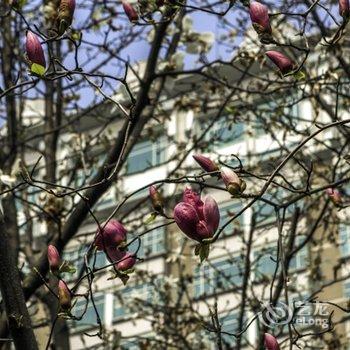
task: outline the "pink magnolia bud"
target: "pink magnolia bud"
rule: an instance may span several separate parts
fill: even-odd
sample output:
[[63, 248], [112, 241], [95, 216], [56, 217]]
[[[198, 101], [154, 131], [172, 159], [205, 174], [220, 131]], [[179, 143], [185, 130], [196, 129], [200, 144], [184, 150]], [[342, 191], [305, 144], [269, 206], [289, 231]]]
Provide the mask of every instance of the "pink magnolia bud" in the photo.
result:
[[277, 51], [267, 51], [266, 54], [271, 61], [277, 66], [283, 75], [284, 75], [294, 70], [296, 67], [293, 61], [283, 54]]
[[109, 248], [114, 248], [116, 247], [126, 240], [126, 236], [127, 232], [123, 225], [118, 221], [112, 218], [106, 225], [105, 223], [101, 225], [101, 231], [100, 228], [97, 232], [95, 240], [95, 245], [98, 250], [105, 250]]
[[139, 17], [137, 12], [132, 5], [125, 1], [122, 1], [122, 5], [125, 12], [131, 22], [137, 22]]
[[207, 172], [214, 172], [219, 170], [218, 166], [209, 158], [199, 154], [197, 155], [193, 155], [193, 157], [200, 166]]
[[71, 24], [72, 23], [76, 4], [75, 0], [61, 0], [59, 8], [58, 17], [58, 31], [61, 36], [65, 31]]
[[198, 194], [187, 188], [184, 193], [184, 201], [177, 204], [174, 210], [174, 219], [180, 229], [184, 233], [190, 238], [199, 242], [206, 238], [212, 237], [216, 231], [218, 227], [220, 219], [220, 215], [216, 201], [210, 196], [206, 198], [204, 204], [199, 198]]
[[28, 30], [26, 37], [26, 51], [28, 59], [33, 63], [37, 64], [41, 66], [46, 67], [46, 62], [43, 50], [39, 40], [37, 36], [33, 33], [29, 31]]
[[64, 12], [67, 11], [67, 15], [68, 13], [70, 17], [73, 17], [76, 5], [76, 1], [74, 0], [61, 0], [60, 4], [59, 9], [60, 12]]
[[272, 34], [272, 29], [271, 29], [269, 17], [268, 10], [267, 6], [264, 5], [255, 1], [250, 4], [250, 17], [253, 24], [254, 28], [258, 34]]
[[350, 5], [349, 0], [339, 0], [339, 14], [344, 18], [348, 18], [350, 14]]
[[136, 262], [136, 258], [135, 255], [129, 252], [124, 252], [124, 253], [121, 259], [120, 259], [121, 261], [116, 264], [116, 266], [117, 270], [124, 271], [125, 271], [129, 270], [133, 268]]
[[266, 350], [279, 350], [280, 348], [278, 343], [275, 337], [272, 335], [268, 333], [265, 333], [264, 338], [264, 343]]
[[59, 302], [62, 309], [62, 310], [66, 311], [70, 310], [71, 306], [72, 306], [71, 299], [71, 293], [68, 288], [65, 282], [64, 281], [60, 280], [58, 286]]
[[330, 198], [332, 202], [336, 205], [338, 205], [342, 203], [342, 198], [340, 192], [336, 189], [331, 188], [327, 188], [326, 191], [327, 194]]
[[152, 185], [152, 186], [149, 187], [149, 194], [151, 199], [152, 205], [155, 211], [158, 212], [162, 213], [163, 211], [163, 200], [160, 193], [159, 192], [156, 187]]
[[51, 271], [58, 271], [61, 264], [61, 259], [59, 254], [58, 251], [55, 246], [51, 245], [48, 246], [47, 255], [49, 264]]
[[243, 192], [244, 192], [246, 186], [245, 184], [232, 169], [228, 168], [224, 168], [222, 169], [221, 170], [221, 176], [224, 182], [229, 193], [233, 195], [237, 195]]

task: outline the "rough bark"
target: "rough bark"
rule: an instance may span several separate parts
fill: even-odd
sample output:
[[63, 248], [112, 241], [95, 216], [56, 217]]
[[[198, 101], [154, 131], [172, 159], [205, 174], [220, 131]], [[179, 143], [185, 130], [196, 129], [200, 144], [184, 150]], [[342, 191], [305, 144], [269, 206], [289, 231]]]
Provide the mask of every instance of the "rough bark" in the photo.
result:
[[[20, 274], [17, 266], [16, 259], [13, 249], [10, 249], [10, 237], [14, 234], [11, 230], [11, 226], [9, 223], [9, 219], [6, 215], [6, 209], [5, 210], [5, 214], [1, 217], [0, 224], [0, 276], [1, 274], [0, 284], [1, 294], [4, 302], [10, 333], [17, 350], [34, 350], [38, 349], [37, 343], [33, 331], [29, 314], [27, 308], [21, 283]], [[4, 208], [6, 208], [6, 198], [4, 201]]]

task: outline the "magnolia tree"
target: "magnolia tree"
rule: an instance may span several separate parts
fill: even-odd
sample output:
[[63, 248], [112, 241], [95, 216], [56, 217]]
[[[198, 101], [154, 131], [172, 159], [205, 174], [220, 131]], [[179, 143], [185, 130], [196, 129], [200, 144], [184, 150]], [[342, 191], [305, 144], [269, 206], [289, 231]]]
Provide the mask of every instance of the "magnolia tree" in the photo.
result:
[[[31, 349], [69, 349], [69, 325], [82, 319], [85, 313], [75, 314], [74, 306], [80, 299], [92, 304], [96, 318], [96, 330], [88, 336], [100, 338], [101, 349], [120, 349], [121, 333], [106, 329], [95, 302], [99, 281], [110, 277], [100, 271], [111, 271], [115, 286], [127, 288], [130, 279], [153, 286], [158, 296], [148, 301], [128, 296], [127, 306], [152, 325], [154, 337], [135, 339], [141, 348], [234, 349], [324, 348], [339, 349], [347, 343], [344, 325], [349, 315], [348, 305], [335, 301], [342, 282], [347, 280], [346, 259], [331, 253], [332, 259], [324, 255], [325, 247], [339, 251], [339, 227], [346, 231], [348, 202], [349, 161], [349, 88], [350, 68], [348, 45], [349, 0], [329, 1], [236, 1], [158, 0], [144, 1], [6, 0], [1, 2], [1, 69], [0, 90], [2, 123], [0, 156], [1, 172], [0, 270], [1, 308], [0, 328], [2, 348]], [[152, 140], [163, 137], [175, 150], [163, 161], [169, 166], [167, 175], [124, 194], [120, 189], [126, 175], [127, 158], [137, 141], [145, 135]], [[169, 229], [169, 239], [181, 242], [168, 250], [167, 266], [176, 274], [159, 280], [150, 272], [139, 269], [143, 240], [154, 230], [162, 227]], [[332, 306], [326, 327], [299, 329], [291, 317], [279, 327], [270, 327], [278, 317], [279, 303], [290, 305], [291, 294], [300, 296], [311, 305]], [[236, 271], [239, 281], [214, 266], [218, 279], [208, 299], [200, 299], [208, 312], [200, 312], [192, 292], [194, 279], [187, 266], [200, 270], [203, 264], [211, 265], [210, 253], [222, 245], [230, 259], [230, 271]], [[226, 292], [239, 300], [235, 308], [236, 326], [229, 329], [217, 308], [223, 285]], [[191, 111], [197, 127], [180, 131], [181, 138], [163, 132], [162, 126], [174, 117], [173, 110], [180, 116]], [[253, 145], [262, 134], [266, 139], [246, 154], [220, 152], [218, 143], [239, 140], [241, 127], [248, 143]], [[88, 246], [73, 282], [68, 274], [78, 267], [63, 258], [65, 249], [71, 242]], [[275, 253], [252, 254], [257, 241], [271, 235], [276, 232]], [[307, 282], [298, 284], [294, 263], [306, 248], [311, 252], [304, 267]], [[99, 211], [96, 204], [109, 190], [120, 191], [107, 213]], [[220, 202], [222, 195], [241, 205], [238, 210], [223, 213]], [[270, 273], [262, 273], [258, 282], [254, 277], [259, 270], [261, 257], [267, 254]], [[270, 158], [258, 151], [268, 142], [277, 144], [277, 151]], [[95, 265], [97, 254], [105, 254], [108, 263], [101, 267]], [[253, 325], [257, 325], [258, 335], [254, 344], [247, 335]], [[94, 223], [94, 232], [80, 233], [84, 222]], [[226, 235], [236, 239], [237, 249], [224, 245]], [[43, 342], [36, 330], [43, 327], [51, 330]], [[241, 217], [249, 215], [249, 227], [238, 227]], [[292, 305], [292, 317], [303, 307]], [[145, 188], [150, 192], [147, 198], [138, 196]], [[267, 307], [260, 307], [262, 299], [268, 300]], [[31, 108], [38, 117], [30, 120]], [[193, 156], [197, 168], [188, 160]]]

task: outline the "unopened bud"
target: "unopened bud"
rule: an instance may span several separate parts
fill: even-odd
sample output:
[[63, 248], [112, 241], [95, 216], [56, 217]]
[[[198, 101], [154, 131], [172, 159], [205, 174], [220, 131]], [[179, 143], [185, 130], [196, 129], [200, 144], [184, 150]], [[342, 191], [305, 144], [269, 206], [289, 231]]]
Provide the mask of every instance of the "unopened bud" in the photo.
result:
[[61, 259], [59, 254], [58, 251], [55, 246], [51, 245], [48, 246], [47, 254], [49, 265], [52, 272], [54, 272], [58, 271], [61, 264]]
[[253, 1], [250, 5], [250, 17], [254, 28], [258, 34], [272, 34], [272, 29], [271, 29], [269, 17], [268, 10], [267, 6], [264, 5], [255, 1]]
[[280, 348], [278, 343], [275, 337], [272, 335], [268, 333], [265, 333], [264, 337], [264, 341], [265, 349], [268, 350], [279, 350]]
[[120, 262], [119, 261], [116, 265], [117, 270], [123, 271], [127, 271], [132, 269], [134, 266], [136, 262], [136, 258], [135, 255], [129, 252], [125, 252]]
[[327, 194], [332, 202], [336, 205], [340, 205], [342, 202], [342, 198], [340, 192], [336, 189], [331, 188], [327, 188], [326, 191]]
[[62, 310], [66, 311], [70, 310], [72, 305], [71, 298], [71, 293], [68, 288], [65, 282], [61, 280], [60, 279], [58, 287], [59, 301]]
[[29, 31], [28, 30], [26, 37], [26, 51], [28, 59], [33, 63], [37, 64], [45, 68], [46, 66], [46, 62], [43, 49], [42, 48], [41, 44], [37, 36], [33, 33]]
[[71, 24], [73, 20], [74, 13], [76, 5], [75, 0], [61, 0], [59, 8], [58, 17], [58, 31], [59, 35], [62, 35]]
[[221, 168], [221, 176], [224, 182], [229, 193], [233, 195], [238, 195], [242, 193], [246, 188], [246, 183], [240, 179], [236, 173], [231, 169], [227, 168], [223, 168], [222, 170]]
[[283, 75], [287, 74], [294, 70], [296, 67], [295, 63], [293, 61], [283, 54], [277, 51], [267, 51], [266, 54], [271, 61], [277, 66]]
[[209, 158], [202, 155], [196, 154], [198, 155], [193, 155], [193, 157], [196, 161], [203, 169], [204, 171], [209, 172], [214, 172], [219, 170], [219, 168], [215, 162], [214, 162]]
[[350, 5], [349, 0], [339, 0], [339, 13], [344, 19], [348, 19], [350, 15]]
[[125, 12], [125, 13], [131, 22], [137, 22], [139, 17], [137, 12], [133, 6], [129, 3], [125, 1], [122, 1], [122, 5]]
[[163, 212], [163, 200], [161, 195], [155, 186], [154, 187], [153, 185], [149, 187], [149, 194], [151, 199], [152, 205], [155, 211], [161, 213]]

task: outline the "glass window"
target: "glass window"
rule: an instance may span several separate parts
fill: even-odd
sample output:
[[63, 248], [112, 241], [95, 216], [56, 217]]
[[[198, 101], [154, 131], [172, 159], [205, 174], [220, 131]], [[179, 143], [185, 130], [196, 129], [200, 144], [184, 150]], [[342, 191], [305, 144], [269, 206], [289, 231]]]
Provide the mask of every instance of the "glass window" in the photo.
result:
[[216, 293], [234, 289], [242, 283], [242, 275], [239, 267], [242, 263], [242, 259], [238, 256], [233, 258], [228, 258], [210, 262], [206, 262], [201, 265], [196, 267], [194, 275], [194, 296], [198, 298], [204, 295], [210, 295]]
[[[149, 190], [150, 189], [146, 188], [144, 189], [143, 189], [134, 194], [131, 198], [131, 200], [140, 200], [142, 198], [148, 197], [149, 195]], [[135, 191], [133, 191], [128, 192], [131, 193]]]
[[[220, 226], [224, 225], [227, 222], [236, 214], [242, 209], [242, 203], [238, 201], [234, 200], [229, 202], [224, 203], [219, 206], [220, 214]], [[235, 229], [237, 229], [241, 230], [243, 227], [243, 214], [242, 214], [235, 220], [228, 225], [223, 232], [226, 236], [233, 234]]]
[[116, 201], [114, 197], [113, 192], [114, 191], [110, 190], [102, 196], [98, 202], [97, 205], [98, 210], [101, 210], [109, 208], [115, 203], [116, 203]]
[[[238, 313], [232, 313], [232, 312], [227, 315], [219, 318], [219, 320], [222, 325], [222, 332], [224, 332], [234, 334], [238, 332], [238, 325], [239, 327], [238, 320]], [[224, 334], [222, 334], [222, 339], [225, 344], [228, 345], [232, 347], [234, 346], [236, 342], [236, 338], [232, 335]], [[246, 339], [243, 334], [242, 344], [246, 344]], [[244, 316], [243, 321], [243, 325], [245, 321], [246, 323], [246, 318]]]
[[[88, 246], [84, 245], [78, 247], [75, 249], [64, 252], [63, 256], [63, 260], [65, 260], [75, 267], [76, 271], [74, 274], [70, 274], [66, 273], [65, 278], [70, 281], [78, 277], [79, 273], [80, 273], [81, 269], [85, 268], [84, 257], [88, 249]], [[100, 251], [96, 251], [91, 257], [89, 263], [89, 267], [101, 268], [107, 264], [107, 260], [104, 252]]]
[[113, 314], [113, 319], [116, 321], [128, 317], [133, 313], [138, 310], [137, 303], [131, 301], [135, 298], [146, 302], [150, 302], [155, 299], [156, 291], [156, 287], [148, 283], [144, 283], [142, 284], [132, 285], [128, 285], [123, 288], [115, 293], [114, 297]]
[[[92, 327], [98, 325], [97, 320], [96, 310], [103, 323], [104, 319], [105, 296], [100, 293], [94, 294], [94, 298], [95, 308], [90, 298], [87, 302], [83, 297], [78, 300], [73, 308], [72, 313], [75, 317], [80, 317], [82, 316], [81, 320], [76, 320], [72, 321], [72, 327], [76, 329], [80, 330]], [[87, 309], [85, 313], [85, 308]], [[86, 302], [88, 305], [86, 306]]]
[[[253, 127], [255, 132], [253, 133], [257, 136], [261, 136], [266, 135], [267, 128], [271, 133], [271, 121], [283, 122], [284, 126], [286, 124], [295, 123], [298, 119], [299, 112], [299, 108], [296, 99], [292, 97], [280, 98], [272, 100], [265, 100], [251, 107], [254, 112], [254, 116], [253, 121], [251, 124]], [[291, 127], [295, 127], [295, 125], [291, 125]]]
[[[275, 242], [274, 245], [269, 246], [253, 252], [255, 264], [255, 279], [259, 280], [264, 277], [271, 278], [274, 273], [276, 268], [277, 254], [277, 242]], [[302, 249], [297, 252], [295, 256], [291, 260], [289, 266], [289, 270], [292, 272], [296, 270], [304, 269], [307, 266], [308, 252], [306, 244]], [[295, 247], [302, 243], [304, 238], [298, 236]], [[278, 270], [280, 271], [281, 266]]]
[[270, 247], [259, 250], [261, 251], [256, 251], [253, 253], [254, 257], [254, 261], [256, 262], [255, 271], [255, 275], [256, 279], [260, 279], [259, 280], [265, 276], [268, 277], [272, 277], [275, 271], [276, 265], [275, 258], [276, 260], [277, 254], [277, 247], [270, 246]]
[[[165, 233], [165, 228], [161, 227], [153, 230], [141, 237], [141, 244], [140, 248], [138, 252], [138, 256], [142, 258], [144, 257], [148, 257], [161, 254], [165, 252], [166, 248]], [[136, 251], [139, 244], [138, 239], [129, 246], [131, 251]]]
[[[240, 142], [244, 140], [244, 123], [234, 120], [230, 116], [226, 116], [221, 118], [217, 121], [214, 124], [206, 134], [205, 137], [205, 141], [209, 143], [208, 148], [211, 149], [214, 147], [226, 146], [235, 144]], [[207, 128], [210, 123], [199, 119], [199, 126], [201, 133]]]
[[340, 224], [339, 227], [340, 245], [340, 249], [341, 257], [346, 257], [350, 256], [350, 225]]
[[[308, 261], [308, 252], [307, 245], [305, 245], [302, 249], [298, 251], [298, 252], [291, 260], [289, 265], [291, 270], [297, 270], [304, 269], [307, 265]], [[297, 241], [297, 245], [301, 244], [303, 242], [304, 238], [298, 238]]]
[[[236, 339], [233, 334], [238, 332], [238, 312], [229, 312], [224, 315], [219, 315], [219, 323], [221, 324], [221, 328], [222, 334], [221, 333], [222, 344], [224, 349], [233, 349], [236, 343]], [[204, 341], [209, 345], [204, 349], [214, 349], [215, 347], [216, 341], [214, 333], [207, 331], [204, 329], [198, 332], [201, 338], [200, 341]], [[242, 343], [243, 345], [246, 344], [247, 340], [245, 336], [247, 334], [243, 334]], [[243, 322], [247, 321], [244, 316]], [[208, 320], [210, 324], [212, 320]], [[231, 334], [224, 334], [229, 333]]]
[[349, 282], [344, 282], [344, 295], [346, 298], [350, 298], [350, 282], [348, 281]]
[[84, 169], [80, 168], [81, 169], [76, 169], [74, 179], [74, 186], [79, 187], [86, 185], [88, 180], [87, 179], [89, 178], [90, 174], [89, 172], [85, 172]]
[[147, 333], [145, 334], [141, 334], [136, 337], [134, 337], [122, 338], [121, 342], [120, 347], [121, 350], [136, 350], [147, 349], [151, 349], [151, 345], [156, 344], [157, 342], [156, 337], [151, 333]]
[[[256, 211], [257, 217], [256, 215], [257, 224], [260, 225], [270, 224], [276, 221], [276, 215], [275, 210], [273, 206], [260, 200], [258, 200], [254, 207]], [[273, 200], [271, 196], [265, 194], [263, 198], [270, 200]]]
[[130, 340], [128, 341], [123, 341], [121, 345], [120, 344], [120, 349], [123, 350], [140, 350], [140, 345], [138, 340]]
[[133, 174], [144, 170], [148, 168], [156, 166], [164, 162], [165, 160], [166, 143], [164, 138], [160, 138], [155, 141], [148, 140], [137, 143], [133, 148], [129, 155], [126, 163], [127, 169], [127, 174]]
[[[274, 206], [262, 201], [263, 200], [259, 200], [253, 205], [257, 215], [256, 219], [258, 225], [266, 225], [278, 222], [277, 221], [277, 217], [276, 212]], [[263, 195], [262, 199], [268, 200], [274, 203], [279, 204], [285, 203], [290, 197], [290, 192], [281, 188], [274, 188], [272, 193], [268, 193]], [[285, 212], [285, 219], [289, 218], [293, 215], [295, 208], [295, 204], [288, 206]], [[283, 213], [281, 209], [280, 214], [282, 218]]]

